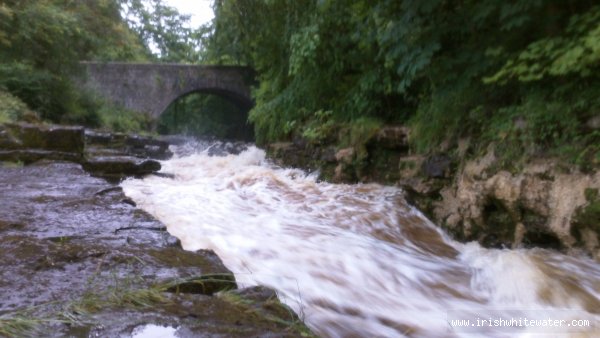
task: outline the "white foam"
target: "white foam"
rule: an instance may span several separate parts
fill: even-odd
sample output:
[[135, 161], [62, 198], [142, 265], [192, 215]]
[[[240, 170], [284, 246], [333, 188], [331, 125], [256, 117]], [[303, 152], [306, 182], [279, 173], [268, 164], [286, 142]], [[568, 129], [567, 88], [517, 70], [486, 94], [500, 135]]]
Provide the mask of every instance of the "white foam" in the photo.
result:
[[[141, 180], [130, 179], [122, 183], [125, 193], [167, 225], [169, 232], [180, 239], [185, 250], [214, 249], [241, 283], [247, 285], [262, 284], [276, 288], [288, 304], [304, 315], [308, 324], [322, 336], [339, 337], [352, 335], [392, 337], [407, 334], [432, 337], [465, 334], [448, 328], [448, 310], [465, 309], [473, 313], [510, 307], [543, 309], [566, 308], [584, 310], [589, 303], [598, 302], [600, 267], [589, 260], [571, 258], [564, 260], [561, 255], [543, 251], [486, 250], [475, 244], [462, 245], [452, 241], [405, 202], [399, 189], [375, 185], [337, 185], [317, 182], [315, 178], [298, 170], [277, 168], [266, 161], [264, 151], [251, 147], [239, 155], [212, 157], [203, 152], [163, 162], [163, 171], [176, 174], [175, 179], [152, 177]], [[560, 271], [575, 277], [580, 286], [578, 294], [571, 292], [571, 285], [559, 279]], [[489, 332], [482, 328], [479, 334], [502, 337], [506, 334]]]

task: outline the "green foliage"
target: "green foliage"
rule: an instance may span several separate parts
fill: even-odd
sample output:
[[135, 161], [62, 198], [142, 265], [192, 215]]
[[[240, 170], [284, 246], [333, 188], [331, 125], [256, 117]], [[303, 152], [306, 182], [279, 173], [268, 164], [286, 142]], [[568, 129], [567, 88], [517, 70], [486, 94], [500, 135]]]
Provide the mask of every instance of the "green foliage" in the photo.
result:
[[318, 144], [337, 135], [334, 134], [335, 130], [335, 124], [332, 118], [332, 111], [326, 111], [320, 110], [313, 113], [312, 116], [313, 117], [308, 123], [304, 124], [304, 128], [302, 132], [302, 136], [310, 142], [314, 144]]
[[36, 333], [39, 334], [39, 332], [35, 332], [35, 330], [40, 324], [48, 322], [48, 320], [23, 316], [2, 316], [0, 319], [0, 336], [5, 337], [15, 337], [32, 336]]
[[516, 56], [508, 59], [503, 67], [494, 75], [483, 80], [487, 83], [504, 82], [513, 78], [525, 82], [539, 80], [548, 76], [561, 76], [573, 74], [584, 77], [591, 76], [593, 71], [598, 69], [600, 61], [600, 6], [595, 6], [583, 13], [572, 15], [566, 28], [561, 34], [543, 38], [532, 42]]
[[119, 10], [121, 5], [115, 0], [87, 1], [48, 0], [37, 1], [29, 0], [22, 1], [5, 0], [0, 6], [0, 87], [22, 100], [32, 109], [39, 113], [42, 118], [53, 122], [80, 123], [91, 126], [96, 126], [100, 123], [95, 110], [99, 107], [89, 96], [75, 88], [70, 79], [79, 71], [79, 61], [89, 59], [139, 59], [143, 54], [143, 48], [121, 18]]
[[[61, 324], [70, 326], [85, 325], [98, 325], [92, 315], [97, 312], [120, 308], [137, 310], [169, 304], [170, 300], [164, 295], [165, 287], [161, 285], [145, 288], [135, 287], [130, 279], [115, 280], [114, 285], [93, 285], [75, 300], [68, 302], [54, 302], [42, 304], [32, 307], [0, 315], [0, 337], [36, 337], [45, 335], [41, 331], [48, 328], [48, 325]], [[38, 313], [40, 309], [46, 310], [47, 314], [40, 317]]]
[[148, 47], [141, 42], [138, 35], [131, 28], [124, 19], [121, 14], [122, 0], [98, 0], [94, 1], [89, 0], [85, 1], [70, 1], [66, 2], [69, 12], [73, 13], [77, 19], [79, 28], [85, 32], [85, 42], [80, 49], [87, 50], [84, 60], [115, 61], [148, 61], [150, 53]]
[[485, 102], [484, 93], [478, 92], [476, 86], [467, 82], [460, 82], [455, 86], [434, 91], [428, 99], [421, 102], [409, 123], [413, 128], [411, 132], [411, 141], [418, 152], [426, 152], [433, 147], [451, 139], [457, 139], [480, 133], [490, 122], [491, 113], [489, 108], [484, 106]]
[[0, 123], [4, 123], [9, 122], [20, 120], [29, 110], [26, 104], [24, 103], [18, 98], [6, 92], [0, 90]]
[[147, 47], [147, 52], [155, 61], [176, 62], [188, 62], [192, 63], [199, 62], [203, 55], [201, 49], [204, 37], [207, 32], [207, 27], [192, 28], [189, 26], [190, 16], [180, 14], [176, 8], [167, 5], [161, 0], [121, 0], [128, 24], [137, 35], [139, 40]]
[[163, 134], [179, 134], [230, 139], [253, 140], [253, 135], [251, 127], [247, 122], [247, 111], [237, 106], [231, 102], [216, 95], [212, 95], [197, 93], [193, 93], [174, 101], [162, 115], [158, 125], [158, 131]]
[[290, 50], [289, 71], [289, 75], [294, 75], [300, 72], [303, 67], [310, 67], [314, 68], [316, 65], [316, 52], [320, 39], [318, 33], [318, 25], [310, 25], [312, 26], [303, 27], [299, 32], [292, 35], [290, 39]]
[[98, 111], [98, 114], [100, 122], [99, 124], [102, 128], [118, 132], [142, 133], [151, 130], [151, 122], [146, 115], [128, 110], [123, 108], [114, 106], [106, 103], [102, 103]]
[[367, 144], [373, 137], [381, 127], [381, 121], [367, 117], [361, 117], [343, 126], [340, 136], [340, 143], [341, 147], [353, 147], [356, 152], [355, 158], [359, 161], [365, 160], [368, 154], [366, 147]]
[[[597, 93], [600, 85], [600, 7], [587, 0], [560, 2], [549, 0], [519, 0], [507, 2], [495, 0], [469, 1], [411, 0], [227, 1], [215, 2], [214, 32], [207, 40], [209, 61], [249, 65], [257, 71], [260, 85], [254, 92], [256, 103], [249, 120], [254, 121], [258, 143], [287, 139], [302, 134], [311, 141], [322, 142], [327, 130], [339, 130], [342, 136], [337, 142], [345, 143], [346, 124], [359, 124], [364, 119], [390, 124], [405, 123], [413, 127], [412, 142], [417, 151], [428, 152], [443, 144], [450, 148], [462, 137], [470, 136], [476, 153], [492, 142], [498, 143], [500, 152], [511, 158], [544, 154], [563, 156], [581, 164], [598, 162], [598, 132], [585, 127], [585, 122], [600, 110]], [[316, 114], [326, 111], [331, 113], [325, 125]]]

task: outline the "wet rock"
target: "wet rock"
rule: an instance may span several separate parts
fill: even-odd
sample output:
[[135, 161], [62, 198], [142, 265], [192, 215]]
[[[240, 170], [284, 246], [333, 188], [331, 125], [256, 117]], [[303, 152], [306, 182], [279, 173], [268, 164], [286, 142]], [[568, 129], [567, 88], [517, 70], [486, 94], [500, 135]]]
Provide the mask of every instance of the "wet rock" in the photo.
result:
[[326, 147], [322, 152], [320, 157], [321, 161], [332, 163], [334, 163], [336, 160], [336, 152], [335, 147]]
[[586, 203], [575, 210], [573, 218], [573, 225], [571, 229], [571, 233], [579, 244], [590, 250], [597, 249], [600, 245], [599, 235], [600, 233], [600, 197], [598, 192], [600, 189], [587, 188], [584, 193]]
[[248, 143], [239, 141], [232, 142], [216, 142], [208, 148], [207, 152], [209, 156], [226, 156], [232, 154], [237, 155], [244, 151], [248, 149]]
[[125, 198], [121, 200], [121, 202], [132, 206], [135, 207], [138, 205], [130, 198]]
[[177, 238], [173, 236], [168, 236], [166, 239], [165, 244], [166, 246], [179, 248], [180, 249], [182, 248], [181, 241]]
[[310, 151], [299, 146], [291, 142], [283, 142], [279, 143], [268, 144], [267, 152], [271, 158], [273, 158], [278, 165], [289, 167], [301, 168], [310, 170], [313, 169], [314, 160], [311, 156]]
[[484, 204], [482, 212], [483, 221], [482, 228], [485, 229], [481, 238], [478, 238], [482, 246], [494, 248], [511, 248], [515, 238], [516, 221], [515, 220], [507, 209], [503, 202], [493, 197], [489, 197], [487, 201]]
[[479, 242], [482, 246], [486, 248], [499, 249], [503, 249], [510, 248], [510, 242], [504, 241], [499, 238], [496, 234], [492, 233], [488, 233], [484, 235], [480, 238]]
[[276, 291], [270, 288], [263, 286], [257, 286], [241, 289], [233, 290], [229, 293], [234, 294], [249, 300], [256, 302], [263, 302], [275, 299], [278, 299]]
[[169, 142], [155, 138], [136, 135], [131, 135], [119, 133], [109, 133], [90, 130], [85, 130], [85, 137], [87, 149], [86, 152], [92, 156], [130, 156], [142, 158], [147, 158], [161, 160], [165, 160], [171, 157], [172, 153], [169, 149]]
[[0, 232], [7, 230], [21, 229], [25, 226], [23, 224], [8, 222], [0, 220]]
[[8, 129], [4, 125], [0, 125], [0, 149], [18, 149], [21, 147], [21, 143], [19, 139], [18, 139], [10, 133]]
[[435, 216], [434, 212], [435, 206], [435, 202], [441, 199], [440, 191], [444, 188], [445, 182], [438, 180], [427, 180], [423, 178], [413, 177], [400, 179], [397, 184], [403, 189], [405, 198], [409, 204], [414, 205], [428, 217], [433, 219]]
[[157, 172], [153, 172], [151, 175], [163, 178], [173, 179], [177, 176], [175, 174], [169, 173]]
[[0, 126], [0, 160], [5, 161], [19, 161], [27, 164], [44, 159], [62, 161], [71, 161], [78, 162], [82, 160], [84, 146], [83, 131], [83, 127], [71, 127], [48, 125], [16, 123]]
[[83, 127], [75, 126], [74, 127], [53, 125], [46, 125], [19, 123], [14, 123], [10, 124], [6, 124], [6, 128], [13, 137], [18, 140], [20, 149], [37, 149], [81, 154], [84, 149], [84, 131]]
[[551, 161], [532, 161], [520, 172], [515, 174], [505, 171], [494, 172], [488, 168], [494, 167], [495, 157], [489, 154], [482, 158], [465, 163], [463, 169], [457, 173], [455, 181], [441, 190], [439, 199], [431, 201], [432, 218], [441, 224], [458, 238], [469, 240], [479, 240], [483, 245], [509, 247], [521, 246], [568, 249], [574, 247], [582, 247], [593, 256], [600, 258], [600, 245], [596, 235], [600, 229], [578, 226], [577, 212], [586, 206], [585, 189], [600, 187], [600, 172], [586, 174], [579, 172], [565, 173]]
[[423, 162], [422, 167], [422, 171], [425, 176], [431, 178], [445, 178], [449, 177], [451, 173], [451, 169], [452, 161], [450, 157], [444, 154], [437, 154], [429, 157]]
[[107, 194], [114, 192], [122, 193], [123, 191], [122, 187], [118, 186], [113, 186], [115, 187], [111, 187], [104, 189], [103, 189], [95, 193], [95, 195], [99, 196]]
[[377, 133], [374, 138], [374, 141], [377, 146], [379, 146], [390, 149], [399, 149], [403, 150], [407, 149], [409, 144], [408, 140], [409, 140], [410, 129], [405, 126], [383, 126]]
[[213, 274], [211, 275], [206, 275], [195, 277], [191, 277], [181, 280], [170, 281], [166, 284], [171, 285], [165, 290], [168, 292], [212, 295], [217, 292], [230, 290], [238, 288], [233, 274]]
[[74, 153], [66, 152], [31, 149], [20, 149], [18, 150], [0, 150], [0, 161], [17, 162], [22, 162], [25, 164], [29, 164], [34, 162], [43, 160], [62, 161], [80, 162], [82, 157], [80, 153]]
[[522, 240], [523, 246], [527, 248], [533, 248], [538, 247], [547, 249], [562, 250], [563, 246], [560, 239], [554, 234], [548, 231], [528, 231], [524, 236]]
[[335, 167], [333, 175], [332, 180], [335, 183], [352, 182], [356, 181], [355, 176], [356, 178], [354, 168], [348, 165], [341, 163], [340, 163]]
[[140, 177], [159, 171], [161, 167], [160, 163], [154, 160], [141, 159], [127, 156], [108, 156], [104, 157], [97, 157], [89, 159], [83, 163], [83, 168], [89, 172], [96, 176], [108, 178], [114, 178], [118, 179], [130, 176]]
[[340, 149], [340, 150], [336, 152], [335, 157], [336, 161], [348, 164], [350, 164], [354, 158], [355, 152], [354, 148], [350, 147], [348, 148]]
[[[165, 230], [164, 225], [146, 213], [122, 202], [126, 197], [121, 189], [102, 179], [91, 177], [77, 163], [55, 162], [38, 162], [25, 166], [0, 167], [0, 231], [3, 237], [0, 246], [0, 311], [5, 319], [14, 316], [33, 319], [46, 318], [36, 328], [23, 328], [16, 336], [56, 337], [92, 335], [106, 337], [129, 336], [134, 328], [146, 322], [176, 327], [187, 337], [211, 336], [228, 337], [296, 337], [309, 330], [296, 321], [289, 320], [289, 314], [274, 321], [273, 313], [251, 311], [245, 304], [209, 295], [227, 288], [236, 288], [233, 276], [214, 252], [206, 250], [194, 252], [182, 250]], [[197, 282], [202, 281], [202, 294], [172, 293], [166, 290], [164, 281], [180, 281], [180, 289], [199, 291]], [[268, 309], [278, 300], [255, 301], [256, 307]]]
[[279, 157], [287, 153], [296, 148], [296, 146], [291, 142], [281, 142], [277, 143], [272, 143], [268, 145], [268, 149], [267, 150], [274, 155], [278, 157]]
[[313, 337], [312, 333], [308, 329], [302, 325], [300, 320], [296, 313], [284, 304], [280, 302], [275, 291], [269, 288], [262, 286], [256, 286], [254, 287], [229, 291], [218, 294], [218, 298], [223, 300], [227, 303], [232, 305], [241, 311], [253, 313], [261, 317], [272, 318], [284, 326], [288, 326], [289, 330], [295, 327], [295, 333], [289, 332], [286, 336], [292, 337], [296, 336]]
[[153, 138], [148, 137], [144, 137], [137, 135], [133, 135], [126, 138], [125, 143], [127, 147], [128, 154], [139, 157], [149, 158], [161, 160], [165, 160], [170, 158], [173, 154], [169, 150], [169, 144], [165, 141]]

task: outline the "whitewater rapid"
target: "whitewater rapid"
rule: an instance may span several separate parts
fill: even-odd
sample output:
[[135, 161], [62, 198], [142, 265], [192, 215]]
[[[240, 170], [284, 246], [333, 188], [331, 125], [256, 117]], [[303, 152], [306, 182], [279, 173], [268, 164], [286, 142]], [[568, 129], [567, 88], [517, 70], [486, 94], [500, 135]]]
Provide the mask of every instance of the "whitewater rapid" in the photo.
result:
[[[196, 147], [197, 151], [175, 149], [175, 153], [186, 153], [163, 163], [163, 172], [174, 174], [174, 178], [152, 176], [141, 180], [129, 179], [122, 183], [125, 192], [142, 208], [161, 220], [186, 250], [210, 249], [215, 251], [235, 276], [240, 286], [262, 284], [276, 289], [283, 301], [292, 307], [320, 337], [446, 337], [479, 336], [492, 337], [535, 336], [542, 333], [569, 336], [600, 336], [600, 265], [592, 260], [539, 249], [501, 250], [484, 249], [475, 243], [462, 244], [455, 242], [406, 202], [401, 189], [373, 184], [346, 185], [325, 183], [300, 170], [280, 168], [266, 160], [264, 151], [252, 146], [238, 155], [210, 156], [208, 147]], [[560, 326], [523, 326], [512, 328], [483, 324], [482, 320], [493, 320], [546, 318], [566, 321]], [[456, 320], [471, 320], [466, 327], [458, 327]]]

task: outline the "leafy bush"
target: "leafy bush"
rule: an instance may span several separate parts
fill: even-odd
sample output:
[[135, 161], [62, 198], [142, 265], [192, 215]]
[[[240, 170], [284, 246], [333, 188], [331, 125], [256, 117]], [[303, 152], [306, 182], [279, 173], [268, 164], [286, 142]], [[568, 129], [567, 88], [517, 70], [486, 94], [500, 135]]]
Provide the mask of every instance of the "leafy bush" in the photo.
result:
[[143, 133], [151, 130], [151, 122], [146, 115], [128, 110], [123, 108], [108, 104], [103, 104], [98, 112], [100, 123], [100, 127], [109, 130], [119, 132], [126, 132]]
[[312, 114], [313, 118], [309, 122], [305, 124], [302, 132], [302, 136], [310, 142], [314, 144], [318, 144], [327, 139], [331, 139], [332, 136], [335, 137], [334, 130], [335, 124], [332, 118], [332, 111], [327, 111], [319, 110]]
[[341, 130], [339, 143], [341, 147], [353, 147], [356, 152], [356, 159], [360, 161], [366, 158], [368, 154], [366, 147], [368, 143], [381, 127], [382, 124], [380, 120], [369, 117], [362, 117], [344, 125]]
[[20, 120], [29, 110], [26, 104], [16, 97], [4, 91], [0, 90], [0, 123], [4, 123], [9, 122]]

